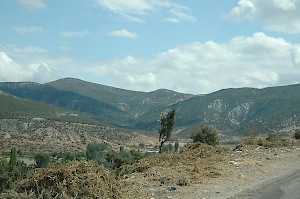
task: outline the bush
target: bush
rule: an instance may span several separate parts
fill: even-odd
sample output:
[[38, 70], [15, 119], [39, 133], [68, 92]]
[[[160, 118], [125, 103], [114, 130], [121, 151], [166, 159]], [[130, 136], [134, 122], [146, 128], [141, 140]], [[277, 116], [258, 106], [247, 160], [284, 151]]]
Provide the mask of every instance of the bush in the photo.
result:
[[192, 133], [191, 138], [191, 140], [192, 138], [194, 143], [197, 142], [205, 143], [206, 144], [215, 146], [218, 145], [218, 137], [217, 132], [213, 129], [206, 126], [201, 126], [200, 129]]
[[36, 167], [39, 168], [45, 168], [49, 166], [50, 162], [51, 158], [50, 160], [50, 155], [45, 153], [39, 153], [35, 155], [34, 158], [34, 159], [36, 163]]
[[300, 139], [300, 130], [296, 131], [294, 134], [294, 138], [296, 139]]
[[98, 161], [105, 158], [106, 154], [108, 150], [108, 145], [103, 143], [89, 143], [87, 146], [86, 152], [86, 156], [87, 160], [98, 160]]
[[278, 138], [276, 134], [275, 133], [272, 133], [268, 134], [268, 135], [266, 139], [267, 141], [272, 142], [278, 141]]

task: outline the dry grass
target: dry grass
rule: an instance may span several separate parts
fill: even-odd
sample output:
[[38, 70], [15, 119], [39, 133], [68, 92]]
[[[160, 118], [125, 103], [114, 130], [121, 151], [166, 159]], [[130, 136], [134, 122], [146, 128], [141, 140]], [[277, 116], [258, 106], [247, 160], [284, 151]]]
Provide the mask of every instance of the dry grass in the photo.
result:
[[30, 178], [22, 180], [14, 191], [10, 191], [1, 195], [1, 198], [55, 198], [65, 199], [74, 198], [105, 198], [120, 199], [125, 197], [125, 196], [121, 189], [121, 185], [117, 181], [107, 170], [93, 162], [79, 161], [81, 162], [73, 162], [66, 164], [61, 164], [49, 169], [42, 169], [35, 172]]
[[135, 164], [131, 165], [126, 165], [122, 167], [121, 176], [126, 187], [126, 189], [131, 198], [141, 198], [149, 196], [142, 187], [157, 187], [164, 181], [162, 186], [171, 185], [177, 185], [183, 182], [187, 184], [203, 183], [208, 181], [213, 178], [217, 178], [225, 174], [223, 166], [230, 158], [223, 152], [221, 148], [211, 146], [197, 143], [184, 148], [180, 153], [165, 153], [159, 154], [146, 158]]

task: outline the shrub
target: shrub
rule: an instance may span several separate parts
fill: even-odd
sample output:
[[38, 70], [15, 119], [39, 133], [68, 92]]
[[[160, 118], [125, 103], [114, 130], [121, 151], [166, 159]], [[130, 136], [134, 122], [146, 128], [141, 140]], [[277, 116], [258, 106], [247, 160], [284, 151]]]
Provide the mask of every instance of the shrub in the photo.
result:
[[296, 139], [300, 139], [300, 130], [296, 131], [294, 134], [294, 138]]
[[36, 167], [39, 168], [45, 168], [49, 166], [50, 162], [51, 158], [50, 160], [50, 155], [45, 153], [39, 153], [35, 155], [34, 158], [34, 159], [36, 163]]
[[105, 158], [106, 154], [108, 150], [108, 146], [106, 144], [102, 143], [89, 143], [87, 146], [86, 152], [86, 156], [87, 160], [98, 160], [98, 161]]
[[200, 129], [192, 133], [191, 138], [191, 140], [192, 138], [194, 143], [197, 142], [205, 143], [206, 144], [215, 146], [218, 145], [218, 137], [217, 132], [213, 129], [206, 126], [201, 126]]
[[276, 134], [274, 133], [270, 133], [270, 135], [269, 133], [266, 139], [266, 140], [270, 142], [274, 142], [278, 140], [278, 138]]

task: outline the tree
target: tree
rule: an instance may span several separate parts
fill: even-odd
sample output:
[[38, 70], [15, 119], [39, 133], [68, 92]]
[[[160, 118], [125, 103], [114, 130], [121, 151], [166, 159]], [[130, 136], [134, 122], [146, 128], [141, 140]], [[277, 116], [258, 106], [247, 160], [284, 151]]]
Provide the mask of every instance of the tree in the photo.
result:
[[300, 130], [296, 131], [294, 134], [294, 138], [298, 140], [300, 139]]
[[162, 147], [164, 143], [170, 139], [174, 124], [175, 124], [175, 117], [176, 111], [177, 110], [173, 109], [166, 112], [162, 112], [160, 115], [160, 120], [161, 128], [159, 131], [159, 140], [160, 144], [159, 149], [159, 153], [163, 152], [162, 151]]
[[206, 126], [201, 126], [200, 129], [192, 133], [191, 138], [191, 140], [192, 138], [194, 143], [197, 142], [206, 143], [204, 144], [212, 145], [214, 146], [218, 144], [218, 139], [217, 132], [213, 129]]
[[95, 160], [99, 161], [100, 160], [102, 161], [106, 156], [107, 150], [108, 152], [108, 148], [107, 144], [101, 143], [89, 143], [86, 150], [86, 156], [87, 160]]
[[16, 170], [18, 162], [17, 157], [17, 152], [16, 148], [12, 148], [11, 151], [10, 156], [10, 160], [8, 166], [8, 171], [10, 172], [14, 172]]
[[39, 153], [35, 155], [34, 158], [34, 159], [36, 163], [36, 167], [39, 168], [45, 168], [49, 166], [50, 160], [50, 155], [46, 153]]

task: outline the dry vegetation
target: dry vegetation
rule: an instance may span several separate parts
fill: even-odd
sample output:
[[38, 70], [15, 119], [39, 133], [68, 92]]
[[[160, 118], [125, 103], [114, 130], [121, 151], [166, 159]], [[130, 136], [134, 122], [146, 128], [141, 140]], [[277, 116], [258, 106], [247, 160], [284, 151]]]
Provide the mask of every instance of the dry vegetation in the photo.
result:
[[30, 177], [19, 182], [15, 190], [6, 192], [1, 195], [1, 198], [59, 198], [63, 199], [76, 198], [105, 198], [120, 199], [125, 198], [125, 193], [123, 193], [120, 183], [111, 175], [109, 171], [93, 162], [88, 162], [83, 161], [79, 162], [73, 162], [66, 164], [61, 164], [48, 169], [42, 169], [37, 171]]
[[159, 154], [143, 159], [139, 162], [132, 165], [125, 165], [122, 169], [121, 176], [125, 185], [130, 198], [146, 198], [152, 195], [153, 189], [147, 189], [147, 187], [151, 187], [155, 188], [162, 187], [161, 191], [165, 190], [166, 186], [182, 186], [199, 183], [203, 183], [208, 181], [212, 178], [217, 178], [227, 173], [222, 166], [225, 163], [229, 161], [229, 156], [224, 153], [223, 149], [199, 143], [195, 143], [185, 148], [179, 153], [165, 153]]

